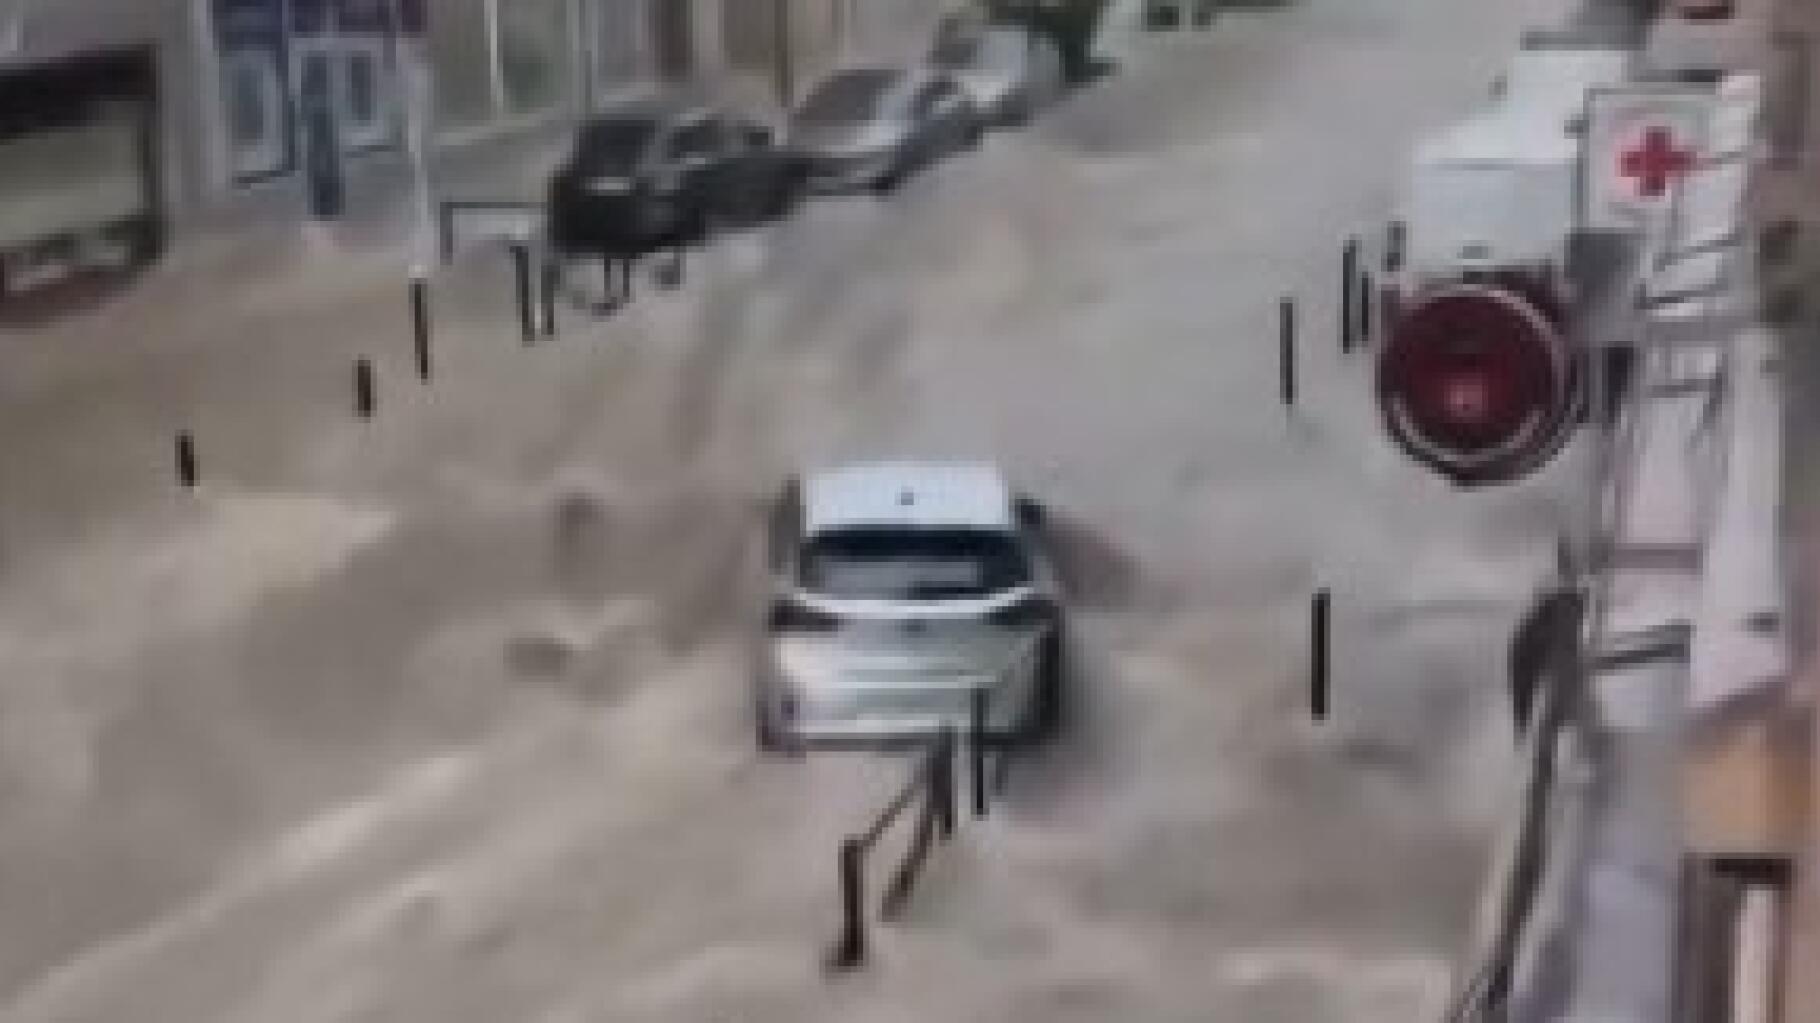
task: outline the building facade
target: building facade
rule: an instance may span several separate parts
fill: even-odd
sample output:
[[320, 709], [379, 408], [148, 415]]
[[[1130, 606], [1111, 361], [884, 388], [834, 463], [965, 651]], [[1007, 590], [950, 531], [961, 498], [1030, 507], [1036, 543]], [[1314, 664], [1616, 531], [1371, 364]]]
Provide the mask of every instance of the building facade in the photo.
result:
[[411, 126], [421, 124], [428, 149], [439, 157], [537, 128], [558, 131], [617, 94], [666, 81], [688, 81], [751, 105], [774, 106], [799, 94], [810, 78], [840, 61], [859, 30], [913, 0], [0, 0], [0, 252], [27, 249], [62, 228], [76, 234], [133, 206], [157, 240], [202, 221], [227, 220], [258, 208], [333, 216], [402, 171]]

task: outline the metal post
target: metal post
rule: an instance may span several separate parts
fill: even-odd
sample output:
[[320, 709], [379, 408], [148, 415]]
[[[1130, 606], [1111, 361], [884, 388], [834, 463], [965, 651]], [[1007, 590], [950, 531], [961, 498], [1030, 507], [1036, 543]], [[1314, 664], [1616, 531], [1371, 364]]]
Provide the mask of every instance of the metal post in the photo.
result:
[[431, 379], [432, 367], [430, 344], [430, 314], [427, 282], [422, 276], [413, 276], [409, 289], [412, 320], [414, 361], [420, 381], [427, 382]]
[[1296, 313], [1294, 299], [1284, 297], [1279, 305], [1281, 397], [1282, 403], [1286, 408], [1294, 406], [1296, 398], [1296, 377], [1295, 352]]
[[547, 252], [540, 261], [541, 270], [539, 284], [540, 313], [542, 334], [546, 338], [554, 338], [557, 332], [556, 309], [556, 293], [560, 284], [561, 268], [557, 261], [550, 258]]
[[931, 798], [934, 806], [939, 835], [945, 841], [952, 838], [955, 828], [954, 760], [957, 744], [953, 730], [949, 728], [944, 730], [938, 742], [935, 761], [930, 770]]
[[1311, 714], [1317, 722], [1326, 720], [1329, 710], [1329, 646], [1331, 593], [1323, 587], [1314, 594], [1311, 619], [1311, 649], [1310, 698]]
[[987, 691], [982, 687], [972, 689], [970, 696], [970, 775], [971, 790], [974, 818], [984, 818], [987, 814], [987, 784], [984, 745], [986, 732]]
[[842, 927], [840, 936], [828, 962], [829, 968], [839, 971], [852, 970], [863, 963], [866, 953], [863, 891], [865, 846], [858, 838], [846, 838], [841, 844], [839, 856], [839, 871], [842, 912]]
[[1359, 242], [1357, 238], [1350, 238], [1344, 243], [1342, 255], [1342, 283], [1339, 316], [1339, 345], [1342, 354], [1349, 354], [1354, 346], [1354, 313], [1357, 306], [1357, 299], [1359, 252]]
[[356, 415], [362, 419], [371, 419], [375, 413], [376, 400], [373, 367], [369, 359], [363, 357], [355, 361], [354, 368], [354, 402]]
[[1357, 343], [1362, 344], [1369, 344], [1374, 334], [1373, 307], [1375, 282], [1371, 274], [1365, 273], [1360, 276], [1358, 291], [1358, 310]]
[[175, 444], [178, 478], [181, 485], [186, 488], [194, 488], [198, 481], [197, 463], [193, 435], [187, 431], [177, 433]]
[[536, 331], [533, 296], [533, 286], [529, 247], [522, 243], [513, 243], [511, 248], [515, 277], [515, 290], [521, 330], [521, 341], [527, 346], [534, 344]]

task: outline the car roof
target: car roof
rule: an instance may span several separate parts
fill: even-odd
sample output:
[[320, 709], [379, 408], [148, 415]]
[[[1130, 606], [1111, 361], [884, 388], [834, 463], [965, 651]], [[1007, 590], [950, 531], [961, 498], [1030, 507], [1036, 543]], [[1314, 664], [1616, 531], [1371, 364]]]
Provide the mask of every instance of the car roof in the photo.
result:
[[860, 464], [822, 471], [808, 476], [803, 485], [804, 529], [809, 536], [831, 528], [851, 526], [938, 526], [1000, 530], [1014, 528], [1015, 518], [1010, 488], [997, 468], [981, 463], [900, 461]]

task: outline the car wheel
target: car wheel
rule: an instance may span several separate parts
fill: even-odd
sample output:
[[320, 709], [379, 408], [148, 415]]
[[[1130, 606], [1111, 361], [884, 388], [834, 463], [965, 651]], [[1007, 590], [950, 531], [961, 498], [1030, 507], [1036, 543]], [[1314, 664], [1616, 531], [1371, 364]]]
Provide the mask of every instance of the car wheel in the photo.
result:
[[753, 703], [754, 725], [756, 744], [761, 753], [772, 754], [781, 754], [795, 752], [794, 746], [777, 724], [762, 699]]
[[906, 176], [903, 164], [899, 162], [894, 164], [874, 181], [871, 191], [880, 196], [888, 195], [896, 191], [902, 184]]
[[1065, 716], [1067, 670], [1064, 633], [1059, 623], [1049, 631], [1042, 641], [1038, 654], [1037, 676], [1032, 705], [1028, 716], [1019, 731], [1019, 744], [1034, 745], [1052, 740], [1063, 728]]

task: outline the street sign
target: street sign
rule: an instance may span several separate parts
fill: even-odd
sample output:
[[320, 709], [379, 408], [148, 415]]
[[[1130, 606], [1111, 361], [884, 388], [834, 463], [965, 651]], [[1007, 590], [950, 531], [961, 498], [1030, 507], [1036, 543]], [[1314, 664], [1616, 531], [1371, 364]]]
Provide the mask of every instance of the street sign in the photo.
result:
[[1658, 222], [1670, 209], [1681, 182], [1696, 169], [1705, 151], [1708, 126], [1714, 101], [1711, 92], [1695, 87], [1644, 85], [1589, 90], [1587, 101], [1586, 132], [1582, 156], [1582, 228], [1594, 231], [1636, 231]]

